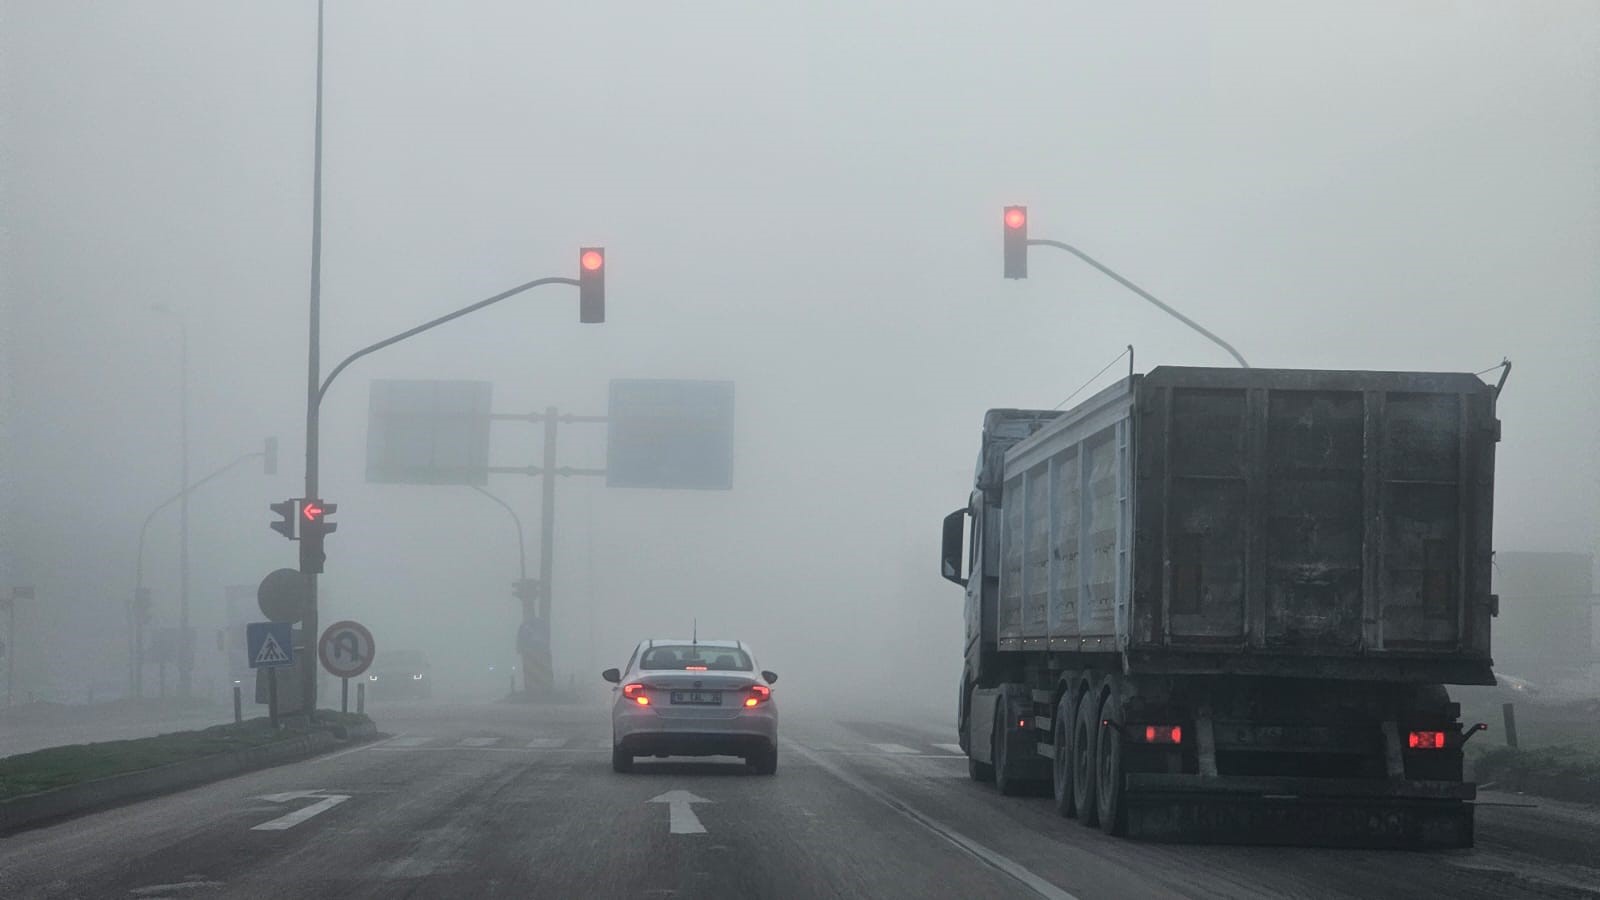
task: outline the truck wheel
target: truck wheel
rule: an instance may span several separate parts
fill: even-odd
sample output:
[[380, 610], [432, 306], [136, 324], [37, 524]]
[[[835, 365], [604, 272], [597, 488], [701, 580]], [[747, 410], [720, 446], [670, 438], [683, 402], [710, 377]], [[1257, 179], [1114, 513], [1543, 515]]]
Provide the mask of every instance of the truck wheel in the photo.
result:
[[1101, 726], [1097, 739], [1096, 760], [1097, 783], [1096, 788], [1097, 813], [1101, 830], [1107, 834], [1119, 836], [1126, 833], [1126, 806], [1124, 802], [1124, 782], [1122, 764], [1123, 737], [1121, 733], [1122, 713], [1115, 683], [1114, 682], [1102, 705], [1099, 719], [1115, 724]]
[[1005, 796], [1017, 796], [1023, 792], [1024, 783], [1007, 772], [1010, 765], [1008, 746], [1009, 742], [1006, 737], [1007, 720], [1004, 697], [997, 707], [995, 724], [992, 736], [992, 754], [994, 779], [998, 792]]
[[1075, 806], [1070, 745], [1073, 731], [1071, 693], [1064, 693], [1055, 709], [1053, 724], [1053, 736], [1054, 754], [1052, 766], [1052, 784], [1055, 810], [1063, 817], [1072, 817], [1075, 813]]
[[1077, 704], [1078, 710], [1075, 719], [1075, 730], [1071, 744], [1074, 803], [1078, 819], [1082, 824], [1092, 827], [1098, 824], [1096, 793], [1096, 774], [1095, 753], [1096, 735], [1099, 730], [1098, 703], [1094, 694], [1085, 694]]

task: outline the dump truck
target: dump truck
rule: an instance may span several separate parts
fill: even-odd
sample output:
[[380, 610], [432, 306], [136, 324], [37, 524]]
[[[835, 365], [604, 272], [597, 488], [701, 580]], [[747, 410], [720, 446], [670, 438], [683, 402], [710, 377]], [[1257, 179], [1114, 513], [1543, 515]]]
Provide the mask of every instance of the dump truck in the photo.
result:
[[1475, 786], [1463, 779], [1463, 745], [1482, 725], [1465, 728], [1445, 685], [1494, 685], [1490, 651], [1492, 522], [1497, 388], [1470, 374], [1162, 367], [1129, 376], [1068, 411], [988, 410], [970, 502], [943, 520], [942, 576], [965, 587], [965, 650], [958, 705], [959, 738], [973, 780], [993, 781], [1003, 795], [1050, 789], [1057, 812], [1114, 834], [1165, 840], [1459, 848], [1472, 845]]

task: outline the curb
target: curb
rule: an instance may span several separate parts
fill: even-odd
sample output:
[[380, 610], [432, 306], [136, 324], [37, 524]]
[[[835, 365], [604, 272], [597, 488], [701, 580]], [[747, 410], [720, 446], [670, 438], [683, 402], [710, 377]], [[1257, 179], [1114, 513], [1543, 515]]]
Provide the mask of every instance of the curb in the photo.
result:
[[[61, 819], [139, 799], [170, 793], [237, 775], [301, 760], [327, 752], [343, 742], [333, 732], [319, 732], [260, 747], [203, 757], [0, 801], [0, 836], [52, 820]], [[368, 722], [344, 730], [351, 740], [365, 740], [376, 736], [376, 727]]]

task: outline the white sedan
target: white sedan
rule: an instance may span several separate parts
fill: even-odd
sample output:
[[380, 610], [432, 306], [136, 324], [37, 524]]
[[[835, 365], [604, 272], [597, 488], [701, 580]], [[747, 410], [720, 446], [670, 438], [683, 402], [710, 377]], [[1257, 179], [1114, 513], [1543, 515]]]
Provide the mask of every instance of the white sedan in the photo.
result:
[[625, 669], [607, 669], [601, 676], [613, 684], [613, 770], [630, 772], [635, 756], [700, 756], [723, 755], [742, 757], [758, 774], [774, 775], [777, 765], [777, 711], [771, 686], [777, 679], [776, 673], [758, 669], [748, 646], [738, 641], [650, 640], [638, 644]]

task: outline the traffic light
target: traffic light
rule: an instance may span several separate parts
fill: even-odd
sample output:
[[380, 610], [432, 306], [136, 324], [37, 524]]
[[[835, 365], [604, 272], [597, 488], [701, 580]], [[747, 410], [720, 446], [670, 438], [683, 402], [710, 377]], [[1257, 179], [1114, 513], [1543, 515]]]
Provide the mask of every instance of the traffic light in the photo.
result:
[[292, 499], [281, 502], [270, 504], [268, 509], [281, 517], [281, 521], [269, 522], [271, 528], [290, 540], [297, 540], [296, 533], [297, 500]]
[[605, 261], [604, 248], [594, 247], [580, 248], [579, 269], [580, 323], [603, 323], [605, 319], [604, 293]]
[[319, 574], [323, 572], [325, 562], [324, 537], [337, 529], [337, 524], [326, 520], [337, 511], [337, 504], [324, 502], [319, 499], [306, 499], [300, 509], [301, 525], [300, 570], [304, 574]]
[[1003, 221], [1004, 243], [1004, 277], [1010, 279], [1023, 279], [1027, 277], [1027, 212], [1025, 206], [1009, 206], [1004, 208]]

